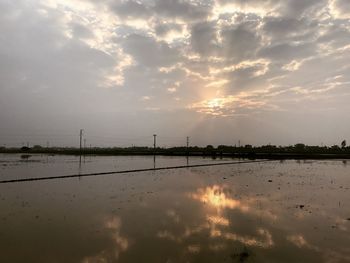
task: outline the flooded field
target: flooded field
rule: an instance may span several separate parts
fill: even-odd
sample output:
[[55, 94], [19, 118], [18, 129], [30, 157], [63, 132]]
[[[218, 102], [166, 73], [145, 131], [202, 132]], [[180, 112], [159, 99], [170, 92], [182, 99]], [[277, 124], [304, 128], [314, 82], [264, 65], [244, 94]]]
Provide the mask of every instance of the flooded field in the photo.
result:
[[[350, 164], [340, 160], [324, 161], [278, 161], [157, 171], [78, 178], [4, 184], [0, 184], [0, 262], [79, 262], [83, 263], [106, 262], [283, 262], [350, 262]], [[122, 170], [229, 161], [236, 161], [231, 159], [223, 160], [177, 157], [157, 157], [154, 164], [153, 156], [114, 157], [108, 156], [79, 158], [75, 156], [17, 155], [0, 155], [0, 180]]]

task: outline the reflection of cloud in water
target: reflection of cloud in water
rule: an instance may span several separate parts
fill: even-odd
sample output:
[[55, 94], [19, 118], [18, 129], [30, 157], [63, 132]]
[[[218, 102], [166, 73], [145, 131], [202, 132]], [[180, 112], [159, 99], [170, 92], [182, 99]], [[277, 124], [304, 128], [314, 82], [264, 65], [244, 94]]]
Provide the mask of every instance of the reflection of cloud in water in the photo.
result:
[[207, 218], [208, 221], [216, 225], [228, 226], [229, 224], [229, 220], [221, 216], [218, 216], [208, 215]]
[[[326, 248], [327, 249], [322, 249], [316, 246], [311, 244], [305, 239], [303, 235], [299, 234], [293, 234], [295, 235], [290, 235], [285, 238], [294, 245], [301, 249], [302, 248], [313, 250], [317, 252], [317, 253], [321, 253], [323, 254], [324, 262], [332, 263], [341, 262], [350, 262], [350, 256], [346, 255], [347, 253], [341, 254], [339, 252]], [[348, 252], [350, 251], [348, 248], [347, 250]]]
[[120, 235], [121, 221], [122, 220], [118, 217], [114, 217], [109, 220], [108, 219], [105, 226], [111, 230], [113, 234], [113, 238], [116, 244], [120, 251], [124, 251], [128, 249], [129, 244], [128, 240]]
[[287, 240], [289, 241], [299, 248], [304, 248], [302, 247], [309, 248], [313, 248], [313, 246], [312, 246], [307, 242], [303, 236], [304, 235], [296, 234], [298, 235], [293, 235], [287, 236]]
[[179, 243], [181, 243], [186, 239], [192, 236], [210, 228], [210, 226], [208, 223], [204, 223], [204, 224], [194, 227], [186, 227], [184, 231], [180, 234], [178, 233], [174, 234], [167, 230], [158, 231], [157, 233], [157, 237], [159, 238], [163, 238], [169, 240]]
[[189, 245], [187, 248], [189, 252], [195, 254], [200, 252], [200, 245]]
[[262, 210], [256, 210], [255, 206], [257, 202], [263, 203], [269, 201], [265, 198], [260, 196], [252, 198], [253, 197], [246, 197], [244, 201], [238, 200], [233, 198], [229, 196], [229, 190], [222, 186], [214, 185], [210, 187], [202, 188], [198, 189], [196, 193], [192, 193], [189, 195], [192, 199], [200, 201], [213, 207], [217, 209], [219, 213], [224, 209], [236, 209], [243, 213], [247, 213], [266, 218], [270, 220], [277, 220], [277, 215], [266, 209]]
[[177, 214], [175, 210], [170, 209], [166, 211], [167, 216], [171, 218], [172, 218], [173, 221], [177, 223], [181, 222], [180, 221], [180, 218], [178, 214]]
[[129, 247], [129, 243], [128, 239], [122, 236], [121, 237], [120, 231], [122, 223], [120, 218], [114, 216], [114, 217], [107, 219], [104, 224], [105, 228], [111, 232], [114, 245], [113, 247], [114, 249], [113, 253], [109, 252], [111, 251], [105, 250], [101, 252], [97, 255], [85, 258], [82, 262], [83, 263], [109, 262], [118, 260], [120, 253], [127, 250]]
[[259, 235], [261, 239], [260, 240], [256, 238], [250, 237], [245, 237], [232, 233], [225, 233], [224, 232], [223, 237], [229, 240], [238, 241], [248, 246], [255, 246], [265, 248], [273, 247], [274, 243], [272, 239], [272, 236], [268, 230], [264, 229], [258, 229], [257, 234]]
[[[165, 230], [158, 231], [157, 236], [159, 238], [170, 240], [179, 243], [185, 242], [193, 238], [194, 235], [201, 234], [208, 235], [217, 242], [221, 240], [221, 243], [213, 244], [208, 245], [210, 250], [217, 251], [225, 249], [226, 247], [225, 241], [236, 241], [248, 246], [254, 246], [264, 248], [272, 247], [274, 244], [272, 236], [268, 230], [260, 228], [256, 230], [256, 236], [238, 234], [233, 232], [230, 228], [230, 220], [224, 216], [225, 209], [233, 210], [237, 210], [243, 213], [251, 213], [255, 214], [254, 209], [250, 208], [249, 203], [257, 200], [249, 200], [245, 202], [238, 200], [236, 200], [229, 196], [227, 189], [224, 187], [217, 185], [199, 189], [194, 193], [187, 195], [192, 199], [211, 206], [216, 209], [204, 209], [204, 218], [198, 212], [199, 220], [204, 222], [192, 227], [188, 226], [185, 227], [184, 231], [173, 233], [171, 231]], [[173, 218], [177, 218], [178, 223], [180, 220], [179, 216], [171, 210], [167, 210], [167, 215]], [[194, 248], [187, 247], [190, 252], [194, 253]]]
[[215, 244], [209, 245], [209, 249], [216, 252], [216, 251], [220, 251], [225, 250], [227, 249], [227, 245], [223, 243], [219, 244]]
[[[257, 233], [257, 237], [243, 236], [235, 233], [212, 229], [211, 224], [203, 224], [202, 226], [192, 229], [187, 229], [182, 233], [178, 233], [174, 234], [166, 230], [157, 232], [157, 237], [160, 238], [165, 239], [179, 243], [185, 242], [185, 240], [189, 240], [193, 235], [206, 231], [210, 231], [210, 238], [221, 238], [224, 240], [232, 241], [236, 241], [241, 243], [247, 246], [254, 246], [263, 248], [267, 248], [271, 247], [275, 244], [272, 239], [272, 236], [268, 230], [264, 229], [258, 229]], [[211, 250], [218, 250], [223, 249], [226, 247], [223, 243], [218, 245], [213, 245]]]
[[348, 231], [348, 221], [350, 221], [343, 218], [338, 217], [340, 216], [333, 216], [334, 220], [333, 218], [336, 228], [346, 232]]

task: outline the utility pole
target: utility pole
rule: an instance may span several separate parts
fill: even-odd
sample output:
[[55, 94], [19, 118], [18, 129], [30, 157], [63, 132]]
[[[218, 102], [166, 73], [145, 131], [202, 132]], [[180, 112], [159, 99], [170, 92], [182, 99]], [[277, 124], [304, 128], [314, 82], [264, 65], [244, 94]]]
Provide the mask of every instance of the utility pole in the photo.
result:
[[82, 143], [83, 129], [80, 129], [80, 149], [79, 147], [80, 151], [80, 155], [82, 152]]
[[153, 135], [154, 139], [154, 145], [153, 143], [154, 149], [154, 153], [156, 149], [156, 136], [158, 135], [155, 134]]
[[187, 135], [186, 140], [186, 152], [187, 160], [187, 164], [188, 166], [188, 162], [189, 148], [189, 138]]
[[86, 139], [84, 139], [84, 150], [86, 147]]
[[153, 160], [154, 168], [155, 170], [156, 164], [156, 154], [155, 156], [156, 152], [156, 136], [158, 135], [155, 134], [153, 135], [154, 139], [154, 145], [153, 143], [154, 151]]

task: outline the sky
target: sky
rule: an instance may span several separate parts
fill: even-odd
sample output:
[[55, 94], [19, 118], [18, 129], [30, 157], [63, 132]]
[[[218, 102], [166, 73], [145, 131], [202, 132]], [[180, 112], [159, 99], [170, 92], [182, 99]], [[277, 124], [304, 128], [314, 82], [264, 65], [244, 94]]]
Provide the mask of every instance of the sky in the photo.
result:
[[190, 136], [190, 145], [227, 145], [244, 144], [263, 145], [267, 144], [290, 145], [302, 142], [311, 145], [337, 145], [344, 139], [350, 140], [350, 0], [114, 0], [0, 0], [0, 145], [19, 146], [28, 143], [55, 146], [79, 146], [79, 129], [84, 129], [85, 144], [95, 146], [128, 146], [135, 145], [152, 146], [154, 133], [160, 146], [181, 146], [186, 144], [186, 137]]

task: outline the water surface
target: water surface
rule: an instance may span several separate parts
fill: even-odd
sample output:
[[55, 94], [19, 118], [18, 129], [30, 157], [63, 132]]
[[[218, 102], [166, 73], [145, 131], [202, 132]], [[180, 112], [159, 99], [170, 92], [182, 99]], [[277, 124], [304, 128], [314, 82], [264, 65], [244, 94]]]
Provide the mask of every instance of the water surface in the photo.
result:
[[[346, 162], [333, 160], [329, 161], [280, 161], [150, 172], [8, 184], [0, 184], [0, 248], [1, 262], [197, 262], [350, 262], [350, 167]], [[0, 179], [50, 176], [90, 172], [99, 172], [128, 169], [149, 168], [154, 167], [153, 156], [115, 157], [87, 157], [79, 164], [79, 157], [35, 155], [30, 157], [17, 155], [0, 155]], [[169, 157], [156, 157], [156, 167], [226, 161], [198, 158]]]

